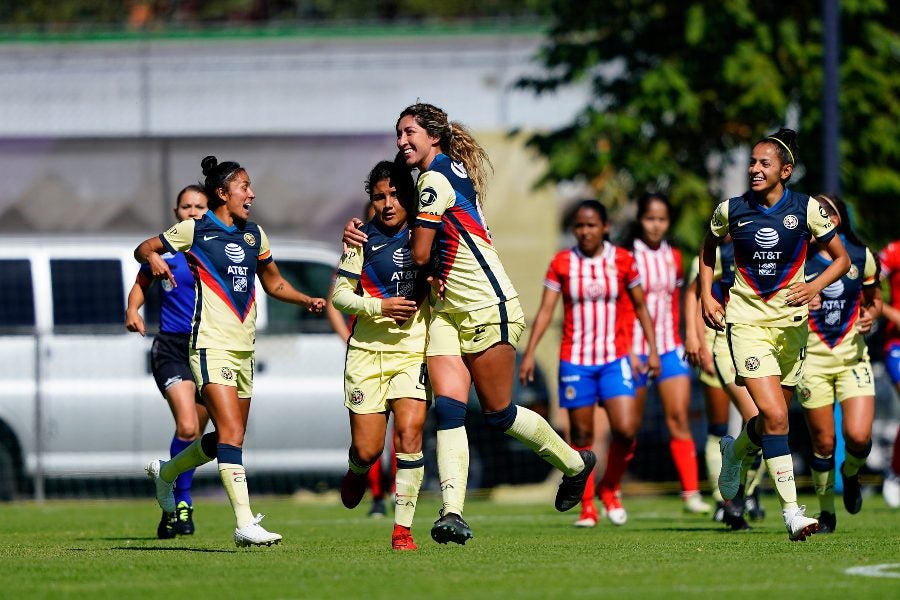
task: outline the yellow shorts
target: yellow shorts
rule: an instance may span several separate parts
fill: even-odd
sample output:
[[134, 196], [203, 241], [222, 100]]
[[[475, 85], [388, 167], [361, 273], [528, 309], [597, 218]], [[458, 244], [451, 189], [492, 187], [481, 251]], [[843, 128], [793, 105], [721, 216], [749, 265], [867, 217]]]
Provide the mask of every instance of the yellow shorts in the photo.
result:
[[390, 400], [402, 398], [412, 398], [426, 401], [430, 394], [424, 355], [420, 353], [373, 351], [349, 346], [346, 357], [344, 383], [345, 395], [345, 406], [352, 412], [358, 414], [384, 413], [390, 410]]
[[797, 394], [804, 409], [814, 409], [833, 405], [835, 398], [840, 402], [853, 397], [874, 397], [875, 393], [873, 372], [869, 360], [861, 360], [854, 365], [836, 364], [829, 357], [809, 355], [801, 380], [797, 387]]
[[518, 299], [512, 299], [507, 302], [468, 312], [451, 313], [432, 311], [426, 348], [426, 356], [456, 356], [474, 354], [481, 352], [500, 342], [506, 342], [516, 346], [525, 329], [525, 319]]
[[[701, 368], [698, 370], [700, 382], [707, 386], [717, 388], [722, 387], [721, 383], [715, 373], [709, 374]], [[716, 335], [716, 331], [707, 327], [705, 329], [705, 345], [709, 352], [712, 353], [713, 346]]]
[[203, 385], [210, 383], [233, 387], [237, 388], [238, 398], [251, 398], [253, 389], [254, 351], [232, 351], [213, 349], [191, 349], [189, 355], [190, 365], [197, 387], [202, 390]]
[[726, 385], [730, 385], [735, 383], [736, 374], [735, 365], [727, 340], [727, 334], [723, 331], [717, 331], [712, 347], [713, 357], [718, 379]]
[[804, 322], [798, 325], [785, 327], [768, 327], [736, 323], [727, 325], [728, 344], [732, 353], [737, 376], [747, 379], [775, 376], [779, 377], [783, 386], [791, 387], [797, 385], [801, 377], [805, 355], [808, 336], [808, 324]]

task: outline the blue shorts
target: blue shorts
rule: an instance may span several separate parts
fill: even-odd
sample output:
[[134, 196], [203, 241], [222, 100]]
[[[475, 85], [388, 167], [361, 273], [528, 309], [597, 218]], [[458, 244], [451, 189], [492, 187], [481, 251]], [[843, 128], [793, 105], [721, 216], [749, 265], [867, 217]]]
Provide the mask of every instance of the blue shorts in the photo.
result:
[[[661, 364], [660, 373], [655, 379], [656, 383], [668, 378], [679, 376], [690, 376], [691, 372], [690, 366], [685, 359], [685, 355], [683, 346], [679, 346], [674, 350], [670, 351], [660, 355], [660, 362]], [[636, 387], [646, 387], [649, 382], [648, 374], [639, 372], [635, 374]], [[640, 361], [646, 365], [647, 355], [639, 355]]]
[[592, 405], [596, 402], [601, 404], [612, 397], [623, 396], [634, 397], [634, 380], [629, 358], [626, 356], [602, 365], [577, 365], [564, 361], [560, 361], [559, 372], [559, 396], [561, 408], [573, 409]]
[[900, 384], [900, 343], [896, 344], [890, 344], [884, 357], [884, 364], [893, 384], [895, 385]]

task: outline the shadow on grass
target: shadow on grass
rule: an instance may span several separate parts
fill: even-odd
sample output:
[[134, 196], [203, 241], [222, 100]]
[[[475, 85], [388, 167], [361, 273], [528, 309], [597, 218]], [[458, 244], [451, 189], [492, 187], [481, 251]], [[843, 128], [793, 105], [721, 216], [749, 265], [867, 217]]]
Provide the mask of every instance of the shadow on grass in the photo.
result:
[[239, 550], [210, 549], [186, 547], [125, 547], [120, 546], [109, 548], [113, 550], [140, 551], [151, 551], [149, 552], [160, 551], [164, 552], [171, 551], [209, 553], [235, 553]]

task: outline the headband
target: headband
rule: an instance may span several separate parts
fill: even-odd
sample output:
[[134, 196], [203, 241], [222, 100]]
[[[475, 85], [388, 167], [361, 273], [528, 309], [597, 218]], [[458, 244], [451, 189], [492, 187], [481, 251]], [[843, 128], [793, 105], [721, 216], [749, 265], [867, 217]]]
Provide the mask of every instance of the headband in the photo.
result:
[[766, 138], [766, 139], [775, 141], [783, 147], [788, 153], [792, 164], [796, 163], [795, 162], [793, 154], [790, 149], [783, 141], [776, 137], [770, 136]]

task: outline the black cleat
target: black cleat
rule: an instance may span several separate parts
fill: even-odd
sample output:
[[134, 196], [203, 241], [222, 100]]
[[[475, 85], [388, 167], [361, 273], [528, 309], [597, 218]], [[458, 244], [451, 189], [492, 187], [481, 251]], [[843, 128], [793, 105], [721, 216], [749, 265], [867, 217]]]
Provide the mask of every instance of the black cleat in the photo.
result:
[[580, 450], [579, 453], [584, 463], [584, 467], [582, 471], [577, 474], [570, 477], [564, 475], [558, 489], [555, 501], [555, 507], [557, 511], [564, 512], [570, 510], [581, 502], [585, 486], [588, 478], [593, 471], [596, 461], [596, 457], [592, 450]]
[[861, 492], [858, 473], [852, 476], [844, 475], [844, 467], [846, 463], [842, 463], [840, 468], [843, 481], [843, 503], [848, 513], [852, 514], [856, 514], [860, 512], [862, 506], [863, 500]]
[[186, 501], [181, 501], [177, 504], [175, 514], [176, 518], [174, 528], [176, 533], [182, 535], [193, 535], [195, 531], [194, 523], [192, 519], [193, 509]]
[[726, 525], [733, 531], [742, 531], [752, 529], [744, 517], [744, 504], [740, 497], [730, 501], [726, 501], [724, 505], [723, 522]]
[[437, 543], [444, 544], [452, 542], [462, 545], [469, 539], [473, 538], [474, 534], [468, 525], [461, 516], [455, 513], [448, 513], [444, 514], [442, 510], [440, 517], [435, 522], [431, 530], [431, 536]]
[[752, 494], [744, 498], [744, 506], [746, 514], [748, 515], [751, 521], [762, 521], [765, 517], [766, 513], [759, 500], [759, 490], [757, 487]]
[[712, 521], [720, 523], [724, 522], [725, 503], [721, 501], [717, 501], [715, 508], [712, 515]]
[[824, 511], [817, 517], [818, 521], [818, 529], [817, 533], [825, 534], [829, 534], [834, 532], [836, 528], [836, 515], [833, 513]]
[[163, 510], [157, 530], [157, 537], [160, 539], [171, 539], [176, 537], [176, 513], [168, 513]]

